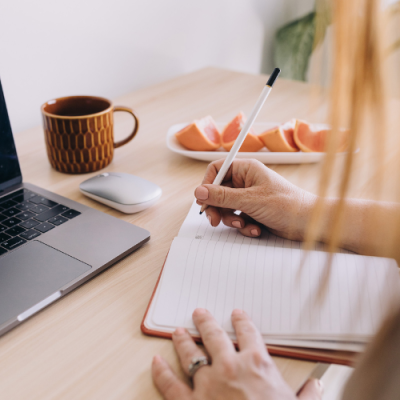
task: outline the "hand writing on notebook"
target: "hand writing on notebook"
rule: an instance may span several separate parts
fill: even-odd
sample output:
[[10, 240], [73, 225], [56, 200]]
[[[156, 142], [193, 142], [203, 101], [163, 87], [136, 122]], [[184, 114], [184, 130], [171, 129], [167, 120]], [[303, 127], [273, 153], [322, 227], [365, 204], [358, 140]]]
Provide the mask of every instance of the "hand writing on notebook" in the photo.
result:
[[[211, 185], [223, 163], [223, 160], [213, 162], [208, 166], [201, 186], [196, 188], [195, 193], [198, 205], [207, 204], [206, 214], [212, 226], [216, 226], [222, 221], [227, 226], [239, 229], [242, 234], [251, 237], [259, 236], [261, 232], [259, 224], [268, 227], [272, 233], [293, 240], [303, 240], [307, 221], [313, 206], [316, 200], [316, 196], [292, 184], [275, 172], [255, 160], [242, 160], [238, 159], [233, 162], [225, 177], [222, 186]], [[240, 215], [234, 214], [236, 210], [242, 211]]]
[[[212, 162], [207, 168], [202, 185], [196, 188], [195, 195], [198, 205], [207, 204], [206, 214], [212, 226], [217, 226], [221, 221], [227, 226], [238, 229], [244, 235], [251, 237], [258, 237], [261, 232], [260, 226], [264, 225], [273, 233], [284, 238], [302, 241], [305, 235], [306, 226], [318, 197], [294, 185], [278, 174], [256, 160], [236, 159], [232, 164], [221, 186], [211, 184], [223, 164], [223, 160]], [[387, 231], [397, 229], [400, 216], [400, 208], [398, 204], [389, 202], [381, 202], [359, 199], [346, 199], [343, 221], [346, 221], [342, 234], [340, 246], [360, 254], [372, 255], [393, 258], [397, 258], [397, 253], [387, 247], [384, 226]], [[328, 197], [325, 204], [324, 213], [318, 240], [324, 242], [328, 242], [332, 223], [339, 200]], [[236, 210], [242, 211], [240, 215], [234, 214]]]
[[[239, 351], [235, 350], [231, 340], [208, 311], [201, 309], [196, 309], [193, 314], [193, 320], [201, 336], [211, 360], [211, 365], [206, 365], [199, 368], [193, 377], [193, 389], [178, 378], [167, 363], [159, 356], [154, 357], [152, 367], [153, 380], [162, 395], [166, 400], [219, 399], [240, 400], [244, 399], [283, 400], [320, 400], [322, 396], [322, 384], [316, 380], [311, 380], [306, 383], [297, 397], [283, 379], [276, 366], [266, 349], [261, 335], [245, 312], [235, 309], [232, 314], [232, 323], [237, 336]], [[185, 374], [189, 375], [188, 367], [194, 357], [207, 356], [195, 343], [187, 331], [179, 327], [173, 334], [173, 342]]]

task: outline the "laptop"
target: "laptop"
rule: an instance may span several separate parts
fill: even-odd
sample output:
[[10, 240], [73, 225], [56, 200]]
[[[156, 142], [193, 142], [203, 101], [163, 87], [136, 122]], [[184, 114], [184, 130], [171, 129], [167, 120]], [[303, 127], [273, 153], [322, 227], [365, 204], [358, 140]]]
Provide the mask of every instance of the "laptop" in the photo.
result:
[[1, 84], [0, 81], [0, 335], [8, 331], [138, 248], [150, 239], [150, 235], [148, 231], [93, 209], [34, 185], [23, 181]]

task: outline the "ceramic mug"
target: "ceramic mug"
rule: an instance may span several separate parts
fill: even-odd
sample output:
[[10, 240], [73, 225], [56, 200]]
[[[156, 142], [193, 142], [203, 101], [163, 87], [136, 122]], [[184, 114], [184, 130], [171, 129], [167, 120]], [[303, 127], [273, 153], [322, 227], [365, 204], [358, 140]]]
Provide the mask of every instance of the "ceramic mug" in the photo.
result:
[[[113, 106], [112, 102], [104, 98], [91, 96], [72, 96], [51, 100], [42, 105], [41, 109], [48, 157], [52, 167], [61, 172], [77, 174], [97, 171], [107, 166], [113, 159], [114, 148], [121, 147], [133, 139], [139, 129], [139, 121], [132, 109], [122, 106]], [[133, 116], [135, 123], [132, 133], [124, 139], [118, 142], [114, 142], [113, 114], [118, 111], [127, 112]]]

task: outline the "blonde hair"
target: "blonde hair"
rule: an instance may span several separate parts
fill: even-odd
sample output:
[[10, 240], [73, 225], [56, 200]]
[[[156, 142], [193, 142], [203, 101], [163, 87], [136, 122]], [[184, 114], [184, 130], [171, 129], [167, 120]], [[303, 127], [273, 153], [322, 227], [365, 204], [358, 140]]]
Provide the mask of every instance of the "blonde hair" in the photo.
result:
[[[399, 102], [395, 103], [395, 107], [399, 107], [391, 116], [388, 112], [390, 100], [386, 94], [388, 86], [398, 82], [390, 73], [390, 55], [396, 46], [400, 47], [400, 40], [389, 35], [388, 27], [394, 14], [400, 14], [400, 5], [385, 9], [380, 0], [332, 0], [334, 42], [333, 47], [334, 61], [332, 83], [330, 98], [330, 120], [333, 132], [329, 139], [327, 154], [321, 173], [319, 189], [319, 199], [310, 220], [306, 236], [307, 248], [311, 246], [318, 236], [329, 186], [333, 184], [335, 175], [339, 201], [330, 219], [331, 223], [328, 244], [328, 249], [331, 253], [340, 245], [342, 231], [345, 227], [344, 220], [346, 199], [351, 191], [351, 185], [368, 169], [370, 174], [365, 180], [370, 182], [368, 190], [372, 200], [390, 200], [399, 203], [400, 195], [400, 132], [396, 136], [388, 134], [388, 126], [400, 130], [399, 120], [400, 112]], [[361, 370], [355, 373], [346, 391], [345, 399], [397, 398], [400, 385], [392, 382], [385, 396], [380, 397], [382, 382], [372, 379], [384, 376], [388, 371], [375, 371], [389, 361], [377, 356], [381, 353], [389, 357], [387, 343], [396, 339], [395, 332], [400, 332], [400, 309], [389, 315], [368, 350], [361, 358]], [[379, 229], [369, 241], [371, 245], [370, 253], [394, 257], [400, 266], [400, 222], [399, 213], [394, 213], [393, 219], [385, 224], [380, 223], [379, 207], [376, 208], [369, 217], [374, 218]], [[338, 143], [339, 129], [344, 126], [350, 128], [349, 150], [346, 156], [342, 170], [336, 172], [335, 153]], [[366, 154], [363, 158], [364, 165], [358, 167], [356, 151], [358, 147]], [[386, 378], [397, 381], [397, 377], [393, 377], [393, 373]], [[386, 345], [386, 353], [382, 352]], [[373, 365], [379, 360], [379, 365]]]
[[[351, 180], [354, 175], [355, 153], [361, 145], [360, 151], [366, 152], [368, 147], [371, 153], [369, 161], [373, 167], [369, 169], [375, 175], [371, 181], [375, 186], [372, 190], [376, 200], [384, 198], [382, 182], [385, 178], [377, 179], [377, 175], [382, 173], [386, 142], [386, 102], [384, 72], [384, 67], [381, 2], [376, 0], [335, 0], [332, 5], [334, 39], [333, 49], [334, 61], [330, 100], [330, 113], [329, 117], [333, 132], [328, 141], [327, 155], [321, 171], [319, 190], [319, 198], [313, 213], [307, 230], [306, 241], [309, 245], [318, 237], [324, 208], [324, 201], [336, 175], [337, 195], [339, 200], [331, 218], [332, 223], [328, 240], [328, 249], [332, 252], [339, 246], [345, 207], [345, 200], [349, 192]], [[344, 127], [350, 128], [349, 149], [341, 172], [337, 172], [335, 160], [339, 137], [339, 130]], [[389, 245], [387, 241], [378, 242], [374, 239], [370, 241], [378, 248]], [[394, 249], [385, 249], [385, 254], [398, 254]], [[379, 218], [378, 209], [373, 217]], [[319, 41], [317, 18], [317, 40]], [[399, 232], [390, 232], [398, 236]]]

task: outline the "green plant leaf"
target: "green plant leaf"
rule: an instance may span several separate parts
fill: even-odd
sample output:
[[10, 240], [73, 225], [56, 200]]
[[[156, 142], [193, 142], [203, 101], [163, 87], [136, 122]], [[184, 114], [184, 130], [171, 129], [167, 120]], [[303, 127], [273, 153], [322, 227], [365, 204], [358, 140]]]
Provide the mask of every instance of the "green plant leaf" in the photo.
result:
[[281, 77], [292, 79], [305, 81], [309, 59], [314, 47], [316, 16], [316, 11], [309, 14], [286, 25], [278, 30], [275, 38], [274, 55], [274, 59], [275, 65], [281, 67]]

